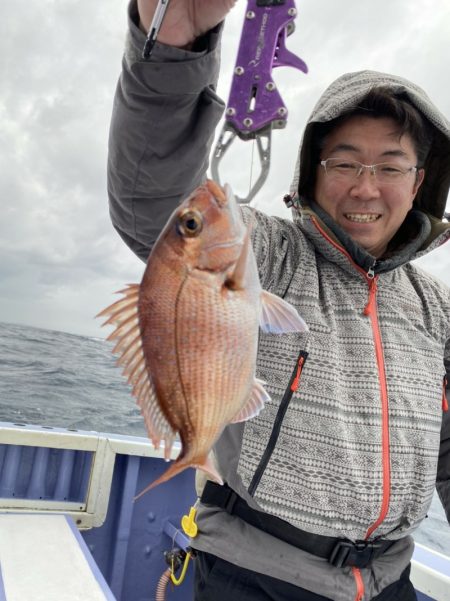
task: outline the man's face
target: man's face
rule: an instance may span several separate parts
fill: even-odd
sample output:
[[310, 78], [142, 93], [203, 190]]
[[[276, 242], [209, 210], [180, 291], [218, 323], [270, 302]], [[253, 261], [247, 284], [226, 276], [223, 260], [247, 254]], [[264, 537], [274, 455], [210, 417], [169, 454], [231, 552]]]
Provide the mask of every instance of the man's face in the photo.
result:
[[[382, 257], [389, 242], [400, 227], [412, 205], [415, 197], [424, 177], [424, 171], [410, 172], [398, 183], [380, 183], [367, 168], [354, 180], [334, 176], [319, 166], [315, 188], [315, 200], [334, 220], [343, 229], [363, 248], [376, 257]], [[321, 159], [335, 158], [358, 161], [363, 164], [368, 165], [388, 162], [396, 165], [403, 169], [416, 166], [417, 158], [412, 139], [407, 133], [399, 137], [398, 125], [390, 118], [374, 118], [363, 116], [354, 116], [335, 128], [327, 137], [321, 155]]]

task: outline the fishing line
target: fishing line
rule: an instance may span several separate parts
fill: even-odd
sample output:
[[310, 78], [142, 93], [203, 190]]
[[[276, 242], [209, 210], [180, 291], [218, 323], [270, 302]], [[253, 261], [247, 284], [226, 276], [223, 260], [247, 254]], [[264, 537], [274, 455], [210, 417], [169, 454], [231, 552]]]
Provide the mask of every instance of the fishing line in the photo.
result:
[[249, 184], [249, 188], [248, 195], [249, 195], [252, 188], [253, 170], [254, 158], [254, 154], [255, 144], [256, 140], [254, 138], [252, 142], [251, 153], [251, 158], [250, 171]]

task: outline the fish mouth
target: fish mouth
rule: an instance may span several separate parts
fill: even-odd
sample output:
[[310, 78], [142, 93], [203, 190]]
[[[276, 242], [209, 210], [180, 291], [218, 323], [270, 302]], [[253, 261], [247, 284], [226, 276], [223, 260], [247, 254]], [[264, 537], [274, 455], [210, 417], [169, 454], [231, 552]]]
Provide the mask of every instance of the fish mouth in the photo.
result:
[[244, 241], [243, 238], [241, 239], [235, 239], [227, 241], [221, 242], [217, 242], [204, 247], [203, 250], [205, 252], [216, 249], [222, 248], [226, 249], [227, 248], [231, 248], [237, 246], [242, 246]]
[[234, 267], [242, 251], [244, 240], [232, 239], [213, 243], [203, 247], [196, 267], [202, 271], [221, 272], [227, 272]]
[[376, 213], [345, 213], [344, 215], [346, 219], [352, 222], [357, 223], [371, 223], [375, 222], [380, 219], [383, 215]]

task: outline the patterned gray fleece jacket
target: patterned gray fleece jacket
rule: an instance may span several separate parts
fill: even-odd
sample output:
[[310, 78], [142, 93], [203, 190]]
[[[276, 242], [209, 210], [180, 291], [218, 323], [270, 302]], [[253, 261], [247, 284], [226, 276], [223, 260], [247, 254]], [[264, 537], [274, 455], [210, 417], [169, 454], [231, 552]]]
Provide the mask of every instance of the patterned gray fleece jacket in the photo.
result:
[[[321, 98], [306, 129], [292, 188], [301, 202], [293, 222], [258, 213], [254, 244], [263, 287], [293, 303], [308, 323], [309, 333], [278, 336], [261, 334], [257, 376], [264, 380], [273, 400], [256, 419], [228, 427], [215, 448], [220, 469], [227, 483], [254, 508], [269, 512], [308, 532], [354, 540], [381, 537], [398, 541], [368, 569], [339, 568], [270, 536], [215, 508], [199, 506], [200, 535], [192, 545], [249, 569], [260, 571], [338, 601], [369, 600], [397, 579], [412, 555], [411, 534], [426, 514], [435, 486], [450, 519], [450, 420], [445, 408], [445, 377], [450, 371], [450, 292], [445, 286], [410, 262], [444, 243], [450, 236], [450, 225], [442, 221], [450, 180], [450, 125], [420, 89], [399, 78], [370, 71], [342, 76]], [[162, 226], [178, 203], [204, 179], [213, 132], [222, 114], [223, 103], [214, 92], [218, 69], [218, 31], [209, 33], [192, 53], [158, 45], [150, 62], [139, 59], [144, 37], [136, 25], [136, 8], [130, 4], [130, 27], [121, 76], [116, 93], [110, 137], [108, 180], [111, 218], [118, 233], [144, 261]], [[410, 99], [434, 127], [434, 145], [427, 162], [425, 183], [388, 259], [377, 261], [351, 241], [305, 193], [311, 169], [308, 150], [316, 122], [330, 120], [352, 105], [375, 84], [387, 84]], [[267, 465], [260, 464], [275, 424], [278, 438]], [[296, 375], [301, 375], [294, 390], [290, 387]]]

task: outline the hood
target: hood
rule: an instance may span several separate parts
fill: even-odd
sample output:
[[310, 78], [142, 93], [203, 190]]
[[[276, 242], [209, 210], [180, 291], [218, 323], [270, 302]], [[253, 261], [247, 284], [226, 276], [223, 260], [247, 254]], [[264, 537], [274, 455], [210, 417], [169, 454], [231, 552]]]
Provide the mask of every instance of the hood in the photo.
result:
[[297, 196], [304, 200], [311, 175], [311, 170], [317, 168], [312, 163], [311, 141], [314, 134], [315, 125], [333, 120], [356, 106], [373, 87], [382, 86], [391, 88], [394, 93], [406, 97], [428, 122], [433, 131], [433, 143], [427, 159], [424, 165], [426, 176], [414, 202], [416, 208], [441, 222], [444, 215], [450, 184], [450, 123], [431, 101], [424, 91], [418, 86], [398, 76], [371, 71], [362, 71], [343, 75], [331, 84], [320, 98], [312, 113], [305, 129], [298, 156], [293, 180], [291, 186], [291, 196]]

